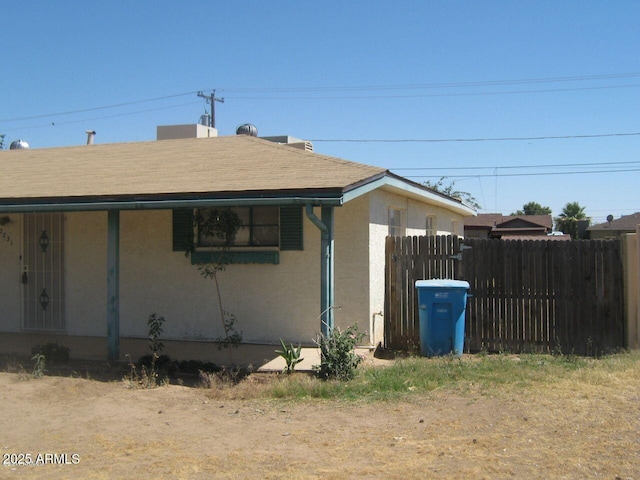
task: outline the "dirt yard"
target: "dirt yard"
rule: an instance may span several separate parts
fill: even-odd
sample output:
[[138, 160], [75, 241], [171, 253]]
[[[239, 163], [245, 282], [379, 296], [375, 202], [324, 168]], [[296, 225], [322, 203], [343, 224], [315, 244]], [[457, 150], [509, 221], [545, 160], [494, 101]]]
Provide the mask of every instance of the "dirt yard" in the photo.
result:
[[[540, 479], [640, 479], [640, 372], [634, 371], [624, 375], [604, 374], [577, 382], [547, 384], [523, 391], [499, 390], [492, 394], [471, 391], [454, 395], [443, 391], [411, 397], [401, 402], [342, 402], [315, 400], [293, 402], [272, 400], [220, 399], [206, 389], [172, 385], [151, 389], [130, 389], [125, 382], [49, 376], [34, 380], [15, 373], [0, 373], [0, 451], [2, 455], [0, 478], [83, 479], [205, 479], [216, 478], [243, 479], [410, 479], [414, 478], [491, 479], [513, 478]], [[29, 467], [14, 463], [27, 458], [44, 464]]]

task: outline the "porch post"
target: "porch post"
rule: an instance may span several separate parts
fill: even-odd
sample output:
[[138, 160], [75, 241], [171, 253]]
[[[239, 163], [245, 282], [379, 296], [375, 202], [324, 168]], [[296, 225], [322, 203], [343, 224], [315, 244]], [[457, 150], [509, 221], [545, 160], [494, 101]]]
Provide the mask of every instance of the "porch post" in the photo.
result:
[[119, 210], [108, 210], [108, 217], [107, 248], [107, 328], [108, 360], [118, 360], [120, 352], [119, 317], [119, 241], [120, 237]]
[[322, 256], [321, 275], [321, 331], [326, 336], [331, 333], [334, 325], [334, 294], [335, 290], [334, 273], [334, 207], [322, 207], [321, 212], [321, 220], [327, 229], [321, 232], [321, 252]]
[[334, 293], [335, 289], [334, 274], [334, 207], [322, 207], [321, 212], [321, 220], [314, 213], [312, 204], [306, 204], [305, 209], [306, 215], [309, 219], [321, 232], [321, 300], [320, 305], [321, 333], [326, 336], [330, 334], [334, 325]]

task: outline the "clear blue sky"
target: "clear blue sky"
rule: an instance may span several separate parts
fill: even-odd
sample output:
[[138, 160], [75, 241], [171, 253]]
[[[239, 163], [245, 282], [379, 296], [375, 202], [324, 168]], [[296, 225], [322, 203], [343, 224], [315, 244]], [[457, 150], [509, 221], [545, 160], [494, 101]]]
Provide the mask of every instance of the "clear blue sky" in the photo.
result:
[[[559, 213], [567, 202], [578, 200], [595, 222], [640, 210], [640, 2], [636, 0], [518, 1], [222, 1], [38, 1], [0, 2], [2, 61], [0, 71], [0, 130], [7, 144], [20, 137], [36, 148], [85, 144], [85, 130], [97, 130], [96, 143], [155, 140], [156, 125], [196, 123], [206, 106], [195, 92], [215, 90], [225, 103], [216, 103], [216, 122], [220, 135], [230, 135], [243, 123], [255, 123], [261, 136], [285, 134], [313, 140], [316, 152], [380, 166], [419, 182], [445, 176], [459, 189], [473, 194], [486, 212], [509, 213], [534, 200]], [[628, 133], [637, 134], [582, 138], [432, 142], [428, 140], [591, 136]], [[360, 140], [345, 142], [319, 140]]]

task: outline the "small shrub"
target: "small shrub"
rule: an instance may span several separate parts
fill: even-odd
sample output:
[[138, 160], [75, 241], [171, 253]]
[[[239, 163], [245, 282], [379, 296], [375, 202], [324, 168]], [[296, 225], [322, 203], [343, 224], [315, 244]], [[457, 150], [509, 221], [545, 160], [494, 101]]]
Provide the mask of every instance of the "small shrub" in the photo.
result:
[[203, 375], [208, 376], [229, 376], [229, 371], [223, 374], [224, 370], [214, 363], [197, 360], [184, 360], [180, 361], [173, 359], [167, 355], [148, 354], [139, 358], [136, 363], [132, 362], [128, 354], [130, 372], [122, 379], [130, 383], [130, 387], [145, 388], [151, 388], [169, 383], [169, 377], [174, 378], [181, 386], [185, 381], [185, 377], [190, 377], [194, 375], [199, 376], [201, 384], [204, 384]]
[[357, 325], [353, 325], [342, 331], [336, 327], [326, 336], [320, 333], [315, 341], [320, 349], [321, 359], [321, 365], [313, 367], [318, 373], [319, 377], [326, 380], [333, 378], [344, 381], [350, 380], [355, 377], [356, 368], [363, 359], [354, 352], [356, 344], [364, 338], [364, 334], [358, 332]]
[[155, 353], [151, 355], [151, 362], [148, 368], [145, 364], [140, 364], [140, 373], [138, 373], [138, 369], [131, 359], [130, 355], [125, 355], [129, 360], [129, 366], [130, 370], [128, 374], [124, 376], [123, 380], [129, 382], [129, 388], [142, 388], [146, 389], [155, 387], [166, 384], [166, 378], [159, 382], [158, 380], [160, 376], [156, 368], [156, 362], [159, 357]]
[[49, 364], [63, 364], [68, 362], [70, 355], [70, 349], [55, 342], [51, 342], [43, 345], [42, 346], [38, 344], [33, 347], [31, 351], [33, 356], [40, 355], [44, 356]]
[[199, 373], [200, 383], [203, 388], [212, 389], [219, 389], [237, 385], [242, 377], [242, 371], [238, 368], [227, 369], [223, 368], [216, 371], [200, 371]]
[[149, 316], [147, 321], [148, 331], [150, 342], [149, 348], [153, 354], [158, 354], [162, 351], [164, 347], [163, 343], [158, 340], [163, 331], [163, 327], [162, 326], [165, 321], [165, 318], [154, 313]]
[[295, 366], [303, 360], [303, 358], [300, 358], [301, 352], [301, 344], [296, 349], [292, 344], [289, 346], [285, 345], [284, 341], [280, 339], [282, 350], [275, 350], [275, 353], [279, 354], [285, 361], [286, 365], [282, 371], [282, 373], [291, 373], [295, 370]]
[[124, 376], [124, 380], [129, 382], [130, 388], [134, 386], [141, 388], [156, 388], [159, 384], [160, 372], [163, 379], [160, 384], [166, 384], [166, 377], [170, 372], [171, 367], [175, 364], [168, 355], [158, 355], [165, 346], [158, 340], [163, 330], [162, 326], [165, 320], [165, 318], [154, 313], [148, 317], [147, 321], [149, 342], [149, 348], [152, 353], [141, 357], [138, 362], [140, 373], [138, 373], [138, 368], [131, 359], [130, 355], [126, 355], [129, 360], [129, 374]]
[[44, 374], [46, 370], [46, 359], [44, 355], [40, 353], [36, 353], [32, 358], [33, 363], [34, 361], [34, 367], [31, 375], [35, 378], [41, 378]]
[[4, 370], [8, 373], [13, 373], [18, 374], [21, 378], [29, 375], [25, 369], [22, 364], [15, 360], [9, 360], [4, 366]]
[[138, 365], [141, 369], [143, 367], [150, 370], [153, 369], [164, 376], [169, 375], [173, 375], [178, 369], [178, 362], [174, 360], [168, 355], [159, 355], [156, 353], [145, 355], [139, 358]]

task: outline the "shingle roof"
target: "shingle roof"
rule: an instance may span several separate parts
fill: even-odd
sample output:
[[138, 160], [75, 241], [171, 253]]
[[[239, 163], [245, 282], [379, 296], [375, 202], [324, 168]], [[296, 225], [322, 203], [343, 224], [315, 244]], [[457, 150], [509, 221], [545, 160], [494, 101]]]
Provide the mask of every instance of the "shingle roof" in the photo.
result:
[[605, 230], [628, 231], [630, 232], [635, 231], [637, 226], [640, 225], [640, 211], [632, 214], [628, 215], [612, 220], [612, 222], [607, 222], [591, 226], [586, 230]]
[[361, 183], [386, 174], [384, 169], [305, 151], [244, 135], [226, 137], [168, 140], [134, 143], [103, 144], [45, 149], [13, 150], [0, 151], [0, 205], [12, 199], [53, 198], [115, 197], [190, 194], [200, 195], [215, 192], [228, 192], [326, 190], [346, 191]]
[[503, 226], [508, 229], [509, 225], [503, 225], [516, 221], [514, 220], [519, 220], [525, 223], [550, 229], [552, 228], [552, 219], [551, 215], [526, 215], [508, 216], [500, 214], [491, 213], [489, 214], [479, 214], [475, 217], [466, 217], [464, 220], [464, 227], [485, 227], [490, 228]]
[[502, 214], [493, 214], [479, 214], [474, 217], [466, 217], [464, 220], [464, 227], [485, 227], [489, 229], [494, 227], [504, 219]]

